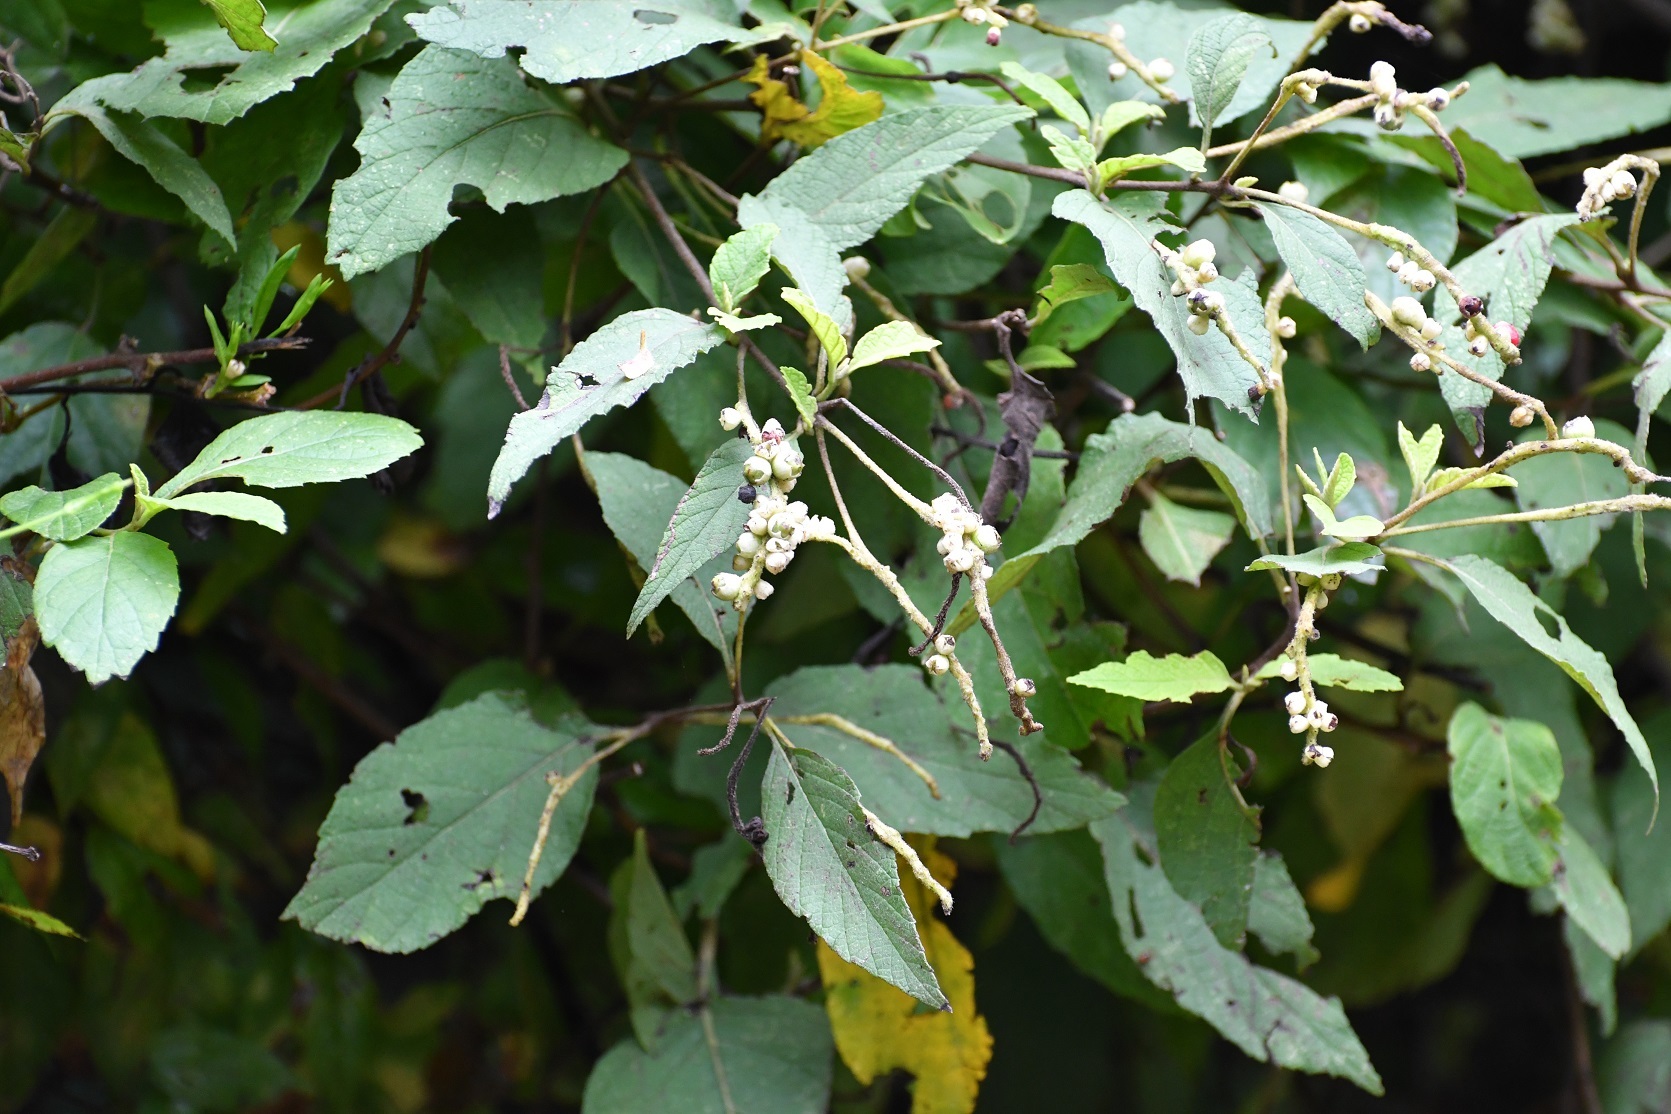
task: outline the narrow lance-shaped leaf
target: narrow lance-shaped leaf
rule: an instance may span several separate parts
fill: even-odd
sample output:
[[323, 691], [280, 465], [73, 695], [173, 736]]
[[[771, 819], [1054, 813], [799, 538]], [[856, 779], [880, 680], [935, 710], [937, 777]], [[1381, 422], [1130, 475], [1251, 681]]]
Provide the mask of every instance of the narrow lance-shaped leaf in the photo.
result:
[[1572, 825], [1564, 825], [1559, 835], [1559, 859], [1552, 885], [1555, 896], [1568, 915], [1613, 960], [1621, 959], [1631, 946], [1631, 927], [1627, 906], [1600, 858]]
[[192, 462], [154, 492], [158, 499], [169, 500], [201, 482], [234, 477], [259, 487], [280, 488], [360, 478], [379, 471], [419, 448], [423, 441], [414, 428], [399, 419], [377, 414], [315, 411], [290, 411], [251, 419], [232, 426], [213, 440]]
[[779, 231], [775, 225], [764, 224], [734, 234], [717, 248], [709, 266], [709, 280], [720, 300], [719, 308], [729, 313], [734, 311], [756, 288], [770, 268], [770, 248]]
[[1325, 546], [1295, 555], [1273, 554], [1262, 557], [1249, 564], [1246, 571], [1261, 571], [1276, 569], [1294, 573], [1322, 576], [1334, 573], [1345, 575], [1361, 575], [1380, 571], [1385, 566], [1382, 551], [1376, 546], [1363, 542], [1346, 542]]
[[1187, 48], [1186, 65], [1189, 74], [1195, 114], [1208, 137], [1218, 118], [1234, 99], [1251, 62], [1262, 52], [1275, 56], [1275, 46], [1258, 19], [1244, 13], [1234, 13], [1202, 26], [1192, 34]]
[[205, 491], [193, 492], [167, 499], [143, 499], [142, 503], [149, 508], [188, 511], [253, 522], [281, 534], [287, 531], [285, 515], [279, 504], [267, 498], [242, 492]]
[[1363, 263], [1339, 233], [1321, 220], [1306, 212], [1279, 205], [1254, 206], [1262, 215], [1285, 265], [1289, 268], [1302, 297], [1322, 311], [1366, 348], [1379, 338], [1379, 321], [1365, 306], [1366, 279]]
[[1543, 601], [1511, 573], [1484, 557], [1468, 555], [1453, 559], [1451, 567], [1477, 602], [1494, 618], [1535, 649], [1553, 661], [1578, 683], [1612, 719], [1653, 783], [1656, 802], [1658, 798], [1657, 772], [1645, 738], [1620, 696], [1612, 669], [1605, 657], [1574, 634], [1563, 617]]
[[812, 928], [837, 954], [934, 1008], [945, 1009], [949, 1004], [928, 961], [900, 887], [895, 851], [871, 835], [855, 784], [839, 767], [810, 751], [774, 746], [761, 790], [767, 839], [763, 851], [766, 869], [780, 898], [792, 913], [805, 918]]
[[630, 637], [644, 618], [682, 582], [696, 573], [717, 555], [735, 545], [751, 509], [737, 497], [742, 478], [741, 467], [754, 448], [746, 439], [734, 438], [713, 451], [676, 508], [628, 621], [626, 634]]
[[1089, 132], [1091, 128], [1090, 118], [1083, 105], [1073, 96], [1053, 77], [1031, 71], [1013, 61], [1005, 61], [1000, 68], [1003, 75], [1035, 94], [1041, 99], [1061, 118], [1076, 126], [1082, 132]]
[[668, 309], [655, 308], [626, 313], [577, 345], [549, 375], [546, 389], [536, 406], [512, 418], [488, 484], [489, 517], [495, 515], [513, 486], [533, 464], [594, 417], [616, 407], [630, 405], [652, 387], [724, 340], [723, 333], [715, 326], [698, 322]]
[[1443, 430], [1438, 424], [1431, 425], [1418, 441], [1400, 421], [1397, 428], [1399, 446], [1411, 479], [1411, 491], [1413, 495], [1422, 492], [1437, 462], [1443, 445]]
[[144, 534], [126, 531], [54, 544], [41, 563], [34, 586], [34, 606], [43, 640], [96, 685], [114, 676], [127, 676], [145, 653], [154, 649], [177, 604], [180, 592], [176, 558], [166, 542]]

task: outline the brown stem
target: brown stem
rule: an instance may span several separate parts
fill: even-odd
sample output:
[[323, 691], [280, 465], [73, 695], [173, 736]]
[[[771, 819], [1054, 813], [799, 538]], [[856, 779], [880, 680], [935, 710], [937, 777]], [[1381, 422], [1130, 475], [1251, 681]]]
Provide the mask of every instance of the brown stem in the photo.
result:
[[431, 249], [427, 245], [419, 254], [415, 267], [407, 313], [384, 348], [363, 360], [349, 375], [340, 387], [323, 391], [299, 404], [296, 408], [304, 410], [318, 408], [336, 397], [338, 410], [342, 408], [352, 387], [368, 379], [399, 359], [399, 350], [406, 337], [419, 321], [425, 301], [425, 290], [430, 267]]
[[[126, 368], [135, 376], [150, 376], [164, 366], [215, 361], [217, 356], [213, 347], [155, 353], [119, 352], [51, 367], [0, 379], [0, 394], [102, 370]], [[282, 337], [252, 341], [240, 346], [237, 353], [240, 357], [274, 351], [302, 349], [310, 342], [308, 337]]]

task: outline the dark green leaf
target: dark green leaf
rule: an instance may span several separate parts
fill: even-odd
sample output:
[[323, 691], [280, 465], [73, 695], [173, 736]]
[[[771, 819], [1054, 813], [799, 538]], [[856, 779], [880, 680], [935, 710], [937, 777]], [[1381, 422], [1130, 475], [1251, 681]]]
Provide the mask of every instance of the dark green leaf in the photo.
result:
[[1367, 349], [1380, 335], [1379, 322], [1365, 305], [1366, 277], [1362, 263], [1338, 231], [1308, 213], [1278, 205], [1254, 206], [1263, 216], [1283, 260], [1293, 276], [1302, 297], [1329, 316]]
[[1259, 822], [1231, 784], [1240, 773], [1213, 731], [1187, 748], [1168, 765], [1154, 798], [1154, 827], [1160, 863], [1174, 891], [1198, 908], [1221, 945], [1239, 951], [1243, 947], [1259, 854]]
[[1561, 756], [1552, 731], [1539, 722], [1494, 717], [1472, 702], [1461, 705], [1452, 717], [1447, 736], [1451, 759], [1450, 784], [1453, 809], [1472, 853], [1492, 875], [1518, 886], [1537, 887], [1551, 881], [1558, 857], [1556, 845], [1563, 818], [1554, 803], [1560, 791], [1562, 778]]
[[627, 633], [629, 637], [648, 614], [678, 586], [719, 555], [734, 546], [751, 509], [736, 496], [742, 480], [741, 466], [754, 447], [744, 438], [733, 438], [712, 453], [687, 492], [680, 498], [628, 620]]

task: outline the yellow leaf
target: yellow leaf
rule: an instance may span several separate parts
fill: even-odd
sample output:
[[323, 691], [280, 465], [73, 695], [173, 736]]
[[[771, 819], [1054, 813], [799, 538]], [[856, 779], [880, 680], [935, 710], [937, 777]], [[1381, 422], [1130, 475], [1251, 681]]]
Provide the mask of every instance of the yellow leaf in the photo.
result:
[[298, 290], [304, 290], [315, 275], [322, 274], [332, 280], [332, 284], [319, 296], [321, 300], [342, 312], [348, 312], [352, 306], [352, 292], [336, 266], [325, 264], [325, 242], [322, 236], [309, 225], [299, 221], [292, 221], [273, 228], [270, 235], [275, 246], [281, 254], [294, 246], [300, 245], [300, 250], [290, 267], [285, 279]]
[[788, 139], [804, 147], [813, 148], [834, 137], [878, 119], [884, 108], [883, 96], [875, 91], [861, 92], [853, 89], [842, 72], [819, 55], [803, 50], [799, 59], [818, 79], [822, 96], [818, 109], [812, 110], [796, 99], [787, 83], [770, 77], [766, 57], [757, 55], [752, 71], [743, 80], [759, 88], [749, 98], [763, 111], [762, 136], [767, 140]]
[[[992, 1040], [985, 1021], [976, 1011], [972, 957], [943, 922], [933, 916], [934, 899], [904, 866], [900, 871], [902, 892], [915, 917], [927, 955], [951, 1004], [951, 1013], [929, 1010], [905, 993], [840, 958], [820, 940], [817, 956], [835, 1043], [845, 1063], [862, 1084], [898, 1067], [914, 1075], [912, 1114], [971, 1114], [991, 1057]], [[919, 849], [932, 874], [947, 887], [955, 877], [955, 863], [933, 850], [931, 840]]]

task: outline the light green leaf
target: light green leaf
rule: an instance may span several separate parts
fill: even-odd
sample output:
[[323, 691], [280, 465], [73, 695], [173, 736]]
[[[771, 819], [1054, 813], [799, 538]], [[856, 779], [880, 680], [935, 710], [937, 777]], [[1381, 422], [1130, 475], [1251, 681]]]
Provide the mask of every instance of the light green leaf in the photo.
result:
[[[1351, 455], [1343, 452], [1338, 455], [1335, 463], [1324, 481], [1320, 495], [1323, 500], [1331, 510], [1339, 506], [1355, 485], [1357, 472], [1355, 462]], [[1318, 457], [1320, 475], [1321, 473], [1321, 461]], [[1314, 458], [1318, 451], [1314, 448]]]
[[1053, 158], [1065, 169], [1085, 173], [1096, 167], [1098, 152], [1089, 140], [1078, 134], [1070, 136], [1051, 124], [1040, 125], [1040, 135], [1044, 139]]
[[[1519, 482], [1513, 477], [1500, 472], [1483, 476], [1460, 489], [1465, 491], [1498, 488], [1516, 488]], [[1434, 472], [1429, 478], [1425, 490], [1429, 492], [1437, 490], [1453, 482], [1472, 469], [1449, 467]]]
[[633, 73], [682, 56], [704, 44], [718, 41], [747, 44], [781, 37], [786, 29], [782, 24], [768, 24], [751, 31], [714, 16], [715, 7], [688, 0], [644, 0], [630, 4], [600, 4], [585, 0], [528, 0], [508, 4], [498, 0], [452, 0], [451, 6], [437, 5], [406, 19], [421, 37], [431, 42], [497, 60], [509, 49], [521, 49], [520, 65], [529, 75], [554, 84]]
[[733, 313], [755, 289], [770, 267], [770, 248], [779, 231], [775, 225], [764, 224], [735, 233], [717, 248], [709, 266], [709, 279], [721, 303], [720, 309]]
[[1562, 936], [1572, 963], [1574, 980], [1580, 996], [1585, 1002], [1598, 1010], [1601, 1032], [1610, 1036], [1617, 1025], [1617, 998], [1615, 988], [1616, 964], [1570, 916], [1562, 917]]
[[1198, 28], [1190, 37], [1186, 58], [1192, 93], [1194, 113], [1208, 136], [1217, 118], [1231, 105], [1252, 61], [1263, 53], [1276, 54], [1275, 46], [1259, 20], [1244, 13], [1233, 13]]
[[1299, 574], [1322, 576], [1330, 574], [1357, 575], [1381, 571], [1384, 566], [1381, 550], [1376, 546], [1361, 542], [1346, 542], [1325, 546], [1292, 556], [1273, 554], [1262, 557], [1248, 565], [1246, 571], [1260, 571], [1278, 569]]
[[1086, 263], [1051, 266], [1049, 283], [1038, 291], [1032, 314], [1034, 329], [1042, 324], [1056, 308], [1068, 303], [1108, 293], [1119, 293], [1120, 287], [1091, 265]]
[[[550, 730], [534, 721], [523, 706], [491, 692], [418, 722], [362, 759], [319, 830], [319, 844], [306, 883], [282, 914], [316, 933], [383, 952], [406, 953], [425, 948], [460, 927], [490, 899], [517, 897], [548, 792], [547, 773], [573, 773], [592, 752], [585, 738], [591, 726], [577, 718], [565, 718]], [[597, 777], [595, 767], [585, 772], [559, 803], [532, 890], [537, 895], [563, 872], [575, 851], [590, 810]]]
[[784, 366], [782, 370], [787, 388], [798, 415], [807, 428], [811, 429], [816, 422], [817, 410], [817, 403], [806, 375], [796, 368]]
[[1379, 535], [1386, 527], [1379, 519], [1365, 515], [1354, 516], [1343, 521], [1337, 521], [1327, 503], [1315, 495], [1303, 494], [1302, 499], [1310, 510], [1322, 535], [1360, 543], [1365, 539]]
[[1606, 1114], [1659, 1114], [1664, 1108], [1663, 1098], [1671, 1088], [1671, 1020], [1654, 1018], [1632, 1021], [1624, 1026], [1614, 1038], [1606, 1043], [1599, 1055], [1600, 1092]]
[[[1213, 397], [1250, 416], [1254, 409], [1248, 393], [1260, 380], [1253, 368], [1243, 361], [1219, 329], [1198, 337], [1188, 329], [1189, 313], [1184, 299], [1171, 296], [1172, 274], [1151, 246], [1156, 236], [1174, 231], [1166, 215], [1164, 195], [1152, 192], [1125, 193], [1107, 203], [1085, 190], [1066, 190], [1052, 203], [1055, 216], [1084, 225], [1102, 242], [1108, 266], [1139, 307], [1151, 317], [1177, 357], [1179, 372], [1190, 398]], [[1224, 281], [1218, 285], [1226, 301], [1226, 310], [1245, 344], [1255, 353], [1271, 351], [1259, 297], [1237, 282]]]
[[[119, 111], [190, 119], [213, 125], [224, 125], [325, 67], [335, 53], [360, 39], [371, 29], [372, 21], [390, 7], [391, 0], [274, 0], [266, 25], [280, 32], [275, 50], [249, 53], [231, 39], [212, 13], [196, 0], [155, 0], [145, 6], [145, 20], [167, 46], [163, 54], [142, 63], [133, 73], [108, 75], [83, 84], [65, 98], [78, 106], [97, 102]], [[204, 72], [216, 74], [213, 80], [198, 79]], [[61, 101], [52, 114], [67, 106]], [[245, 8], [247, 0], [232, 0]]]
[[[1632, 939], [1640, 945], [1656, 938], [1671, 922], [1671, 825], [1655, 825], [1648, 831], [1655, 807], [1653, 787], [1642, 771], [1628, 767], [1618, 773], [1611, 790], [1611, 815], [1614, 829], [1620, 834], [1616, 848], [1616, 871], [1630, 916]], [[1671, 763], [1671, 718], [1662, 712], [1643, 727], [1657, 764]]]
[[[1451, 567], [1478, 603], [1494, 618], [1536, 650], [1556, 663], [1581, 686], [1613, 720], [1652, 782], [1656, 803], [1658, 799], [1657, 773], [1646, 740], [1620, 696], [1609, 661], [1574, 634], [1563, 616], [1547, 605], [1510, 572], [1482, 557], [1466, 554], [1452, 560]], [[1606, 944], [1595, 932], [1598, 943]]]
[[22, 574], [0, 564], [0, 647], [14, 638], [34, 612], [32, 585]]
[[1221, 512], [1181, 506], [1156, 491], [1139, 520], [1139, 539], [1144, 550], [1166, 578], [1199, 586], [1201, 574], [1228, 542], [1236, 526], [1235, 517]]
[[29, 530], [51, 540], [70, 541], [84, 536], [104, 523], [117, 508], [128, 483], [115, 473], [107, 473], [79, 487], [60, 492], [47, 491], [37, 486], [26, 487], [0, 497], [0, 513], [18, 524], [6, 533], [18, 530]]
[[1311, 942], [1314, 930], [1304, 899], [1292, 879], [1281, 855], [1271, 851], [1261, 852], [1256, 865], [1248, 914], [1248, 928], [1272, 953], [1292, 955], [1301, 971], [1318, 960], [1319, 954]]
[[1163, 120], [1166, 112], [1159, 106], [1148, 102], [1127, 100], [1112, 102], [1103, 109], [1098, 121], [1099, 134], [1105, 140], [1132, 124], [1142, 121]]
[[220, 188], [199, 163], [154, 125], [140, 118], [123, 113], [110, 112], [90, 99], [76, 95], [89, 86], [83, 86], [64, 98], [51, 112], [54, 117], [73, 115], [86, 119], [123, 157], [143, 168], [160, 186], [179, 199], [191, 213], [229, 244], [237, 242], [231, 217]]
[[[680, 501], [688, 494], [688, 484], [625, 454], [588, 452], [584, 459], [595, 486], [605, 523], [642, 571], [654, 567], [666, 524], [672, 520]], [[712, 598], [708, 584], [713, 574], [730, 568], [729, 554], [721, 553], [692, 576], [673, 585], [670, 598], [689, 618], [701, 637], [727, 656], [736, 630], [736, 611]]]
[[253, 486], [279, 488], [352, 479], [371, 475], [420, 448], [423, 441], [410, 424], [380, 414], [321, 411], [292, 411], [258, 417], [236, 424], [220, 434], [192, 462], [156, 490], [156, 499], [171, 499], [201, 482], [236, 477]]
[[1000, 68], [1003, 75], [1038, 96], [1062, 119], [1074, 125], [1083, 133], [1091, 131], [1091, 120], [1084, 107], [1059, 81], [1047, 75], [1031, 71], [1013, 61], [1005, 61]]
[[1188, 703], [1195, 695], [1227, 691], [1234, 683], [1224, 664], [1208, 650], [1189, 656], [1170, 654], [1158, 659], [1139, 649], [1120, 662], [1107, 662], [1069, 678], [1070, 683], [1144, 700]]
[[[1367, 663], [1330, 654], [1313, 653], [1306, 656], [1312, 684], [1364, 692], [1403, 691], [1403, 682], [1395, 675]], [[1280, 663], [1272, 660], [1256, 674], [1257, 679], [1269, 680], [1280, 676]]]
[[1443, 430], [1438, 424], [1431, 425], [1418, 441], [1400, 420], [1397, 427], [1398, 443], [1410, 476], [1412, 494], [1426, 490], [1427, 481], [1436, 464], [1443, 445]]
[[1456, 709], [1449, 726], [1446, 743], [1452, 760], [1449, 776], [1453, 809], [1474, 857], [1492, 874], [1505, 882], [1529, 888], [1549, 883], [1558, 858], [1556, 844], [1563, 824], [1555, 803], [1564, 776], [1559, 748], [1550, 729], [1536, 721], [1498, 718], [1471, 701]]
[[467, 184], [481, 189], [490, 208], [502, 213], [511, 203], [530, 204], [589, 190], [610, 180], [628, 159], [625, 151], [594, 137], [555, 99], [526, 86], [516, 66], [508, 61], [488, 61], [474, 55], [431, 46], [407, 63], [386, 94], [389, 110], [368, 120], [354, 144], [361, 157], [358, 169], [334, 187], [328, 234], [328, 257], [347, 277], [373, 270], [433, 242], [454, 219], [448, 208], [456, 187]]
[[1181, 147], [1162, 154], [1137, 154], [1113, 157], [1096, 164], [1099, 181], [1104, 188], [1134, 171], [1166, 165], [1177, 166], [1193, 174], [1204, 172], [1206, 163], [1199, 149], [1192, 147]]
[[[698, 322], [668, 309], [657, 308], [627, 312], [577, 345], [551, 373], [538, 405], [513, 417], [489, 480], [489, 518], [495, 515], [515, 483], [538, 460], [596, 416], [614, 408], [631, 405], [649, 389], [724, 340], [724, 334], [714, 325]], [[631, 362], [648, 351], [651, 367], [630, 376]]]
[[260, 0], [202, 0], [210, 7], [221, 26], [225, 28], [232, 41], [242, 50], [254, 52], [272, 52], [278, 44], [266, 31], [262, 25], [267, 13]]
[[287, 529], [284, 511], [278, 504], [267, 498], [241, 492], [208, 491], [188, 493], [168, 499], [143, 499], [143, 503], [149, 507], [197, 512], [258, 523], [280, 534], [285, 533]]
[[1446, 124], [1452, 128], [1460, 127], [1507, 158], [1524, 159], [1606, 141], [1652, 128], [1671, 120], [1671, 87], [1628, 80], [1568, 77], [1534, 81], [1506, 75], [1495, 65], [1486, 65], [1466, 74], [1470, 92], [1447, 109]]
[[785, 906], [807, 923], [837, 954], [933, 1008], [944, 1009], [949, 1005], [918, 938], [915, 922], [901, 892], [895, 852], [871, 835], [853, 779], [830, 761], [806, 749], [787, 750], [775, 743], [761, 789], [766, 840], [762, 853], [768, 875]]
[[[969, 737], [968, 712], [953, 690], [940, 692], [924, 684], [922, 669], [902, 663], [868, 669], [853, 665], [804, 667], [769, 684], [765, 694], [775, 697], [772, 717], [798, 746], [809, 748], [840, 766], [852, 778], [868, 807], [899, 830], [963, 838], [982, 831], [1010, 832], [1027, 819], [1035, 804], [1031, 789], [1013, 761], [1001, 753], [984, 762]], [[1101, 780], [1085, 773], [1067, 751], [1047, 738], [1048, 732], [1023, 737], [1015, 745], [1040, 785], [1043, 801], [1029, 834], [1076, 828], [1117, 808], [1124, 800]], [[833, 714], [892, 743], [936, 780], [938, 797], [897, 758], [825, 722], [791, 722], [795, 717]]]
[[929, 351], [940, 346], [940, 340], [925, 335], [912, 323], [905, 321], [888, 321], [871, 330], [856, 341], [846, 373], [890, 359], [902, 358], [917, 353]]
[[1281, 205], [1257, 205], [1285, 265], [1290, 269], [1301, 296], [1328, 316], [1366, 349], [1380, 337], [1379, 320], [1365, 307], [1366, 276], [1363, 264], [1339, 232], [1311, 214]]
[[1558, 838], [1559, 862], [1555, 869], [1552, 889], [1561, 906], [1577, 926], [1584, 930], [1598, 947], [1614, 960], [1621, 959], [1631, 946], [1631, 925], [1625, 902], [1599, 857], [1572, 825], [1563, 825]]
[[582, 1114], [635, 1114], [668, 1108], [669, 1100], [691, 1114], [823, 1114], [828, 1109], [832, 1067], [832, 1037], [824, 1009], [816, 1004], [788, 997], [718, 997], [705, 1010], [712, 1027], [711, 1041], [702, 1014], [679, 1012], [670, 1014], [652, 1053], [631, 1036], [620, 1041], [596, 1063], [585, 1085]]
[[733, 334], [761, 329], [781, 324], [783, 319], [778, 314], [770, 313], [740, 318], [724, 312], [715, 307], [709, 307], [708, 312], [715, 322], [729, 333]]
[[[1546, 510], [1588, 501], [1618, 498], [1628, 494], [1631, 486], [1621, 470], [1608, 458], [1589, 453], [1557, 452], [1526, 459], [1512, 468], [1512, 478], [1517, 481], [1516, 502], [1522, 511]], [[1535, 522], [1530, 524], [1548, 556], [1556, 577], [1566, 578], [1588, 564], [1603, 531], [1612, 525], [1615, 516], [1592, 515], [1563, 521]], [[1630, 440], [1629, 433], [1612, 422], [1597, 422], [1596, 436], [1623, 444]]]
[[1153, 802], [1155, 837], [1161, 866], [1175, 892], [1199, 908], [1218, 941], [1226, 947], [1240, 951], [1244, 942], [1259, 853], [1259, 825], [1237, 798], [1229, 782], [1241, 772], [1220, 748], [1216, 730], [1186, 748], [1166, 767]]
[[0, 913], [38, 932], [76, 939], [84, 939], [80, 935], [62, 921], [40, 910], [12, 904], [0, 903]]
[[783, 300], [803, 317], [825, 352], [832, 373], [847, 357], [847, 345], [840, 328], [832, 318], [819, 309], [811, 297], [799, 289], [787, 288], [782, 293]]
[[143, 533], [123, 532], [54, 544], [38, 569], [33, 592], [35, 611], [43, 641], [96, 685], [114, 676], [126, 677], [144, 654], [154, 648], [179, 599], [177, 560], [167, 544]]
[[1382, 1083], [1337, 999], [1323, 998], [1299, 982], [1250, 963], [1244, 956], [1221, 946], [1199, 910], [1174, 890], [1160, 866], [1142, 860], [1137, 841], [1123, 814], [1093, 823], [1090, 830], [1102, 847], [1106, 877], [1122, 942], [1130, 954], [1146, 959], [1139, 968], [1151, 982], [1174, 995], [1180, 1007], [1204, 1019], [1251, 1058], [1289, 1068], [1344, 1077], [1372, 1094], [1382, 1094]]
[[722, 553], [734, 547], [751, 509], [736, 496], [742, 479], [742, 465], [754, 448], [745, 438], [732, 438], [712, 453], [676, 507], [628, 620], [626, 636], [630, 637], [647, 615], [681, 584]]

